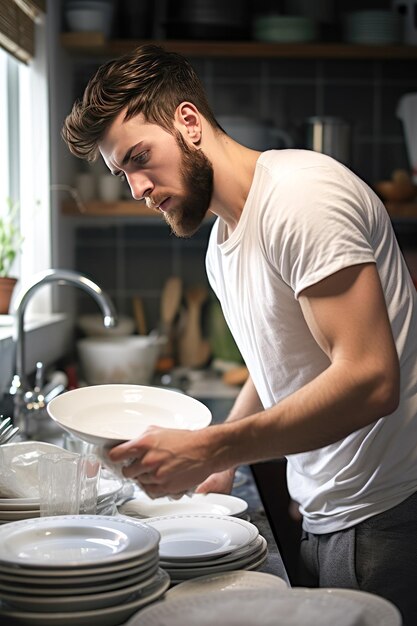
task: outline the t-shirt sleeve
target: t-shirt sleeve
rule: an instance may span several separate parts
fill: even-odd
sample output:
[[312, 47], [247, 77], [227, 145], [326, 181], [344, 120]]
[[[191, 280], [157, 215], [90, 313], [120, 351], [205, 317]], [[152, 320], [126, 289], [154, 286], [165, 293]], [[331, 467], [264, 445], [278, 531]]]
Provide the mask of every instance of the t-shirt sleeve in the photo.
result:
[[265, 220], [264, 225], [268, 230], [273, 261], [282, 278], [292, 289], [296, 297], [306, 288], [343, 269], [353, 265], [375, 261], [370, 239], [372, 214], [369, 210], [365, 194], [347, 177], [335, 177], [332, 170], [322, 168], [307, 168], [291, 175], [276, 186], [276, 201], [269, 204], [270, 217]]

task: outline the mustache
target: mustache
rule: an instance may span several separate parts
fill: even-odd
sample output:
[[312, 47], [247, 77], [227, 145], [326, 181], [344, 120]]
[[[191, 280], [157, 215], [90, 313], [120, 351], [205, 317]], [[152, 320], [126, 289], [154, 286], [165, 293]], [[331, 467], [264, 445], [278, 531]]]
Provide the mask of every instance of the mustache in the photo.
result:
[[157, 209], [162, 202], [163, 202], [164, 198], [153, 198], [150, 196], [145, 196], [145, 198], [144, 198], [147, 208], [152, 209]]

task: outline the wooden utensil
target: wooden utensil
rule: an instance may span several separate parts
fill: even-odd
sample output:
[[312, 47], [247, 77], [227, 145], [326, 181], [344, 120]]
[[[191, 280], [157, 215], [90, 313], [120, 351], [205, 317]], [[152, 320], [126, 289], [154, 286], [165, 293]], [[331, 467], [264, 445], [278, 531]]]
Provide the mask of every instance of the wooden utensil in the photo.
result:
[[160, 332], [167, 337], [167, 342], [162, 351], [162, 355], [172, 357], [175, 351], [174, 348], [175, 339], [173, 330], [174, 322], [180, 306], [182, 297], [182, 281], [178, 276], [173, 276], [168, 278], [163, 288], [161, 296], [160, 323]]
[[147, 327], [144, 308], [142, 299], [138, 296], [134, 296], [133, 301], [133, 307], [134, 315], [136, 326], [137, 333], [140, 335], [147, 335]]
[[179, 359], [180, 365], [188, 367], [200, 367], [206, 364], [210, 356], [211, 351], [210, 342], [203, 337], [201, 326], [201, 319], [202, 307], [208, 296], [208, 290], [202, 286], [196, 286], [187, 290], [185, 294], [187, 309], [184, 315], [184, 329], [179, 341]]

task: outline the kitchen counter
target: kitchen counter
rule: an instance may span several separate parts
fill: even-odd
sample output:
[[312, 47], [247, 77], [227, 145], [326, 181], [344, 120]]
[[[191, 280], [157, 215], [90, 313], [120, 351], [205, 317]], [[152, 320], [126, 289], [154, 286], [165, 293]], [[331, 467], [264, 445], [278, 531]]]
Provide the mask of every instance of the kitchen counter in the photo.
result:
[[290, 582], [278, 547], [276, 542], [269, 522], [265, 512], [250, 468], [246, 466], [238, 467], [235, 480], [236, 485], [233, 490], [232, 494], [245, 500], [249, 504], [248, 513], [250, 520], [258, 529], [261, 535], [266, 539], [268, 546], [268, 556], [260, 571], [270, 573], [278, 576], [284, 579], [290, 586]]

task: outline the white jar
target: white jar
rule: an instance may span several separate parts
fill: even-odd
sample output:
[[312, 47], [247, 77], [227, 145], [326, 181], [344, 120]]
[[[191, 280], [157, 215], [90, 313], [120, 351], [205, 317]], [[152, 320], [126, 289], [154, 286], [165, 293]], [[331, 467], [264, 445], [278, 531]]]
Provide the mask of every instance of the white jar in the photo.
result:
[[96, 181], [94, 175], [91, 173], [85, 172], [81, 172], [76, 175], [75, 180], [75, 186], [78, 193], [80, 197], [83, 202], [88, 202], [96, 198]]
[[114, 202], [118, 201], [121, 197], [122, 193], [122, 184], [121, 180], [117, 177], [110, 174], [104, 174], [99, 177], [98, 182], [98, 190], [100, 199], [106, 202]]

